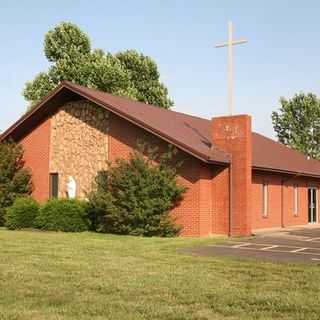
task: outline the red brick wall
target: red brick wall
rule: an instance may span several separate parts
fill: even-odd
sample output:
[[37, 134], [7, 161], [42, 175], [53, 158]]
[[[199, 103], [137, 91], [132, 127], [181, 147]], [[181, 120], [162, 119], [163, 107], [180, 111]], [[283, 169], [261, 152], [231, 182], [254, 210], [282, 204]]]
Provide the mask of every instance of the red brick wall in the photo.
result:
[[[308, 223], [308, 184], [307, 180], [301, 179], [293, 179], [283, 183], [283, 213], [284, 211], [283, 218], [283, 226], [303, 225]], [[294, 187], [295, 183], [298, 187], [298, 212], [296, 216], [294, 213]]]
[[212, 183], [212, 200], [213, 204], [212, 229], [214, 234], [229, 234], [229, 168], [221, 168], [217, 167], [213, 169], [214, 173]]
[[42, 123], [22, 139], [20, 142], [24, 149], [24, 154], [25, 166], [31, 169], [32, 173], [32, 179], [34, 187], [33, 196], [39, 201], [43, 202], [49, 198], [49, 156], [50, 134], [50, 125], [51, 121], [48, 119]]
[[[252, 191], [253, 195], [252, 204], [252, 225], [253, 229], [259, 229], [291, 226], [298, 225], [304, 225], [308, 223], [308, 186], [318, 186], [319, 182], [317, 180], [305, 178], [299, 178], [286, 175], [264, 173], [255, 171], [253, 174], [252, 182]], [[262, 186], [264, 181], [268, 183], [268, 191], [269, 195], [268, 208], [269, 208], [267, 217], [263, 217], [263, 192]], [[298, 215], [294, 215], [294, 185], [298, 185]], [[318, 208], [320, 203], [319, 198], [319, 191], [318, 194]]]
[[251, 117], [247, 115], [239, 115], [235, 116], [229, 116], [213, 118], [212, 121], [212, 131], [213, 143], [221, 149], [232, 155], [231, 164], [231, 235], [251, 235], [251, 203], [252, 163], [251, 159], [252, 155], [252, 144], [251, 140], [252, 136], [251, 131]]
[[[178, 224], [183, 226], [182, 236], [204, 236], [212, 234], [212, 211], [211, 198], [212, 194], [211, 189], [211, 178], [212, 174], [210, 168], [199, 160], [189, 155], [182, 151], [179, 151], [179, 157], [183, 159], [183, 164], [178, 171], [179, 176], [178, 179], [188, 189], [181, 204], [172, 210], [172, 215], [175, 217]], [[110, 115], [109, 140], [109, 160], [113, 161], [119, 158], [128, 158], [129, 154], [136, 146], [137, 140], [143, 141], [153, 146], [158, 146], [160, 152], [167, 149], [167, 143], [150, 133], [115, 115]]]
[[[252, 228], [255, 229], [264, 228], [281, 227], [281, 176], [277, 175], [257, 174], [253, 174], [252, 193]], [[265, 218], [263, 215], [263, 182], [268, 183], [268, 214]]]

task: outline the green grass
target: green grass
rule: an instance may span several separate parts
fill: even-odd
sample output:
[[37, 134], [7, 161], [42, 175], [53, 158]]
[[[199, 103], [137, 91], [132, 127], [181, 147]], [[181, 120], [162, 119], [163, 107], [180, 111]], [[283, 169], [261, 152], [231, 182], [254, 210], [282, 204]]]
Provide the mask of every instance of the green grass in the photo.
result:
[[216, 242], [214, 239], [186, 239], [182, 238], [168, 239], [116, 236], [87, 233], [79, 234], [50, 233], [26, 231], [17, 232], [0, 229], [0, 319], [24, 319], [28, 320], [41, 319], [178, 319], [320, 319], [320, 267], [310, 265], [278, 264], [267, 262], [216, 257], [200, 257], [179, 253], [179, 248]]

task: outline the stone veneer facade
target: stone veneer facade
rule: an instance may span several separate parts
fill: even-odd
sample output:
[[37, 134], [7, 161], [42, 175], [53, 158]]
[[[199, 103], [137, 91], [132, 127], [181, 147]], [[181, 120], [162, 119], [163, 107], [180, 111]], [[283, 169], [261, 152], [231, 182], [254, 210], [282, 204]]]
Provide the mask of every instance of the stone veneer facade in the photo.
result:
[[59, 197], [66, 197], [67, 193], [67, 183], [70, 175], [76, 182], [76, 195], [80, 198], [85, 198], [87, 193], [91, 190], [92, 184], [97, 173], [101, 170], [107, 169], [108, 153], [108, 142], [109, 112], [100, 107], [85, 100], [68, 102], [54, 115], [51, 121], [51, 136], [50, 159], [50, 173], [59, 173]]

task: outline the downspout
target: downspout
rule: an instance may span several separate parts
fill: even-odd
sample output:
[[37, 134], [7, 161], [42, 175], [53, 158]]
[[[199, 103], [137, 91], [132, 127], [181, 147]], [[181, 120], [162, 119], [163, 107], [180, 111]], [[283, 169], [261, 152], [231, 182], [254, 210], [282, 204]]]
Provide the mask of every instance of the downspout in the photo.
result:
[[228, 219], [229, 222], [228, 227], [228, 236], [231, 237], [232, 235], [232, 206], [233, 194], [232, 171], [232, 155], [230, 155], [229, 175], [229, 202]]

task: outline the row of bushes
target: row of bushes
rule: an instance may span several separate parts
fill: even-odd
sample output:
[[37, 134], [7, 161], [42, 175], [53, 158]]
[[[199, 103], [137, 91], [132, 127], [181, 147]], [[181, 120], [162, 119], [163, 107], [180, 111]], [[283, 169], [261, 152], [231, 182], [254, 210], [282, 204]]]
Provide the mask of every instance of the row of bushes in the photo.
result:
[[5, 226], [9, 229], [36, 228], [44, 230], [72, 232], [79, 232], [88, 230], [90, 224], [86, 212], [86, 207], [85, 203], [78, 200], [64, 199], [54, 199], [41, 206], [37, 201], [30, 197], [22, 197], [16, 199], [12, 206], [6, 210], [5, 219]]
[[169, 148], [168, 152], [159, 156], [155, 150], [140, 144], [139, 151], [133, 152], [128, 160], [120, 159], [106, 171], [100, 172], [97, 176], [92, 190], [87, 196], [87, 201], [64, 199], [53, 199], [41, 206], [33, 199], [23, 193], [14, 200], [13, 204], [7, 203], [5, 210], [5, 224], [9, 229], [36, 228], [47, 230], [76, 232], [90, 230], [98, 232], [146, 236], [173, 236], [179, 233], [180, 229], [170, 214], [170, 210], [177, 205], [186, 189], [177, 182], [176, 168], [178, 164], [173, 162], [173, 157], [176, 153], [175, 149]]

